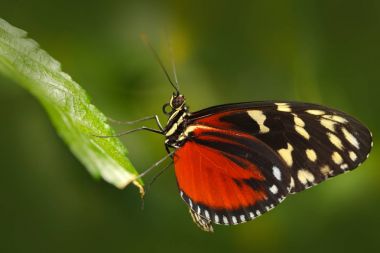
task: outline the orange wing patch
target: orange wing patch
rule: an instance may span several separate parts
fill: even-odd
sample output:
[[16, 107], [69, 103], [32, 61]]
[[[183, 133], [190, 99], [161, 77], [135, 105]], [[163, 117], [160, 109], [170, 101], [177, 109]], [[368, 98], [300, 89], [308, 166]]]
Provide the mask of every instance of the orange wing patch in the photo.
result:
[[193, 131], [184, 145], [176, 151], [174, 157], [175, 171], [181, 195], [184, 200], [197, 215], [218, 224], [236, 224], [251, 220], [269, 210], [282, 201], [288, 193], [290, 188], [290, 175], [283, 161], [269, 148], [259, 140], [254, 137], [238, 131], [217, 129], [211, 127], [193, 126]]
[[248, 170], [240, 167], [235, 163], [215, 150], [205, 146], [196, 144], [193, 142], [187, 142], [181, 149], [176, 152], [174, 159], [176, 177], [181, 190], [187, 194], [191, 199], [197, 203], [217, 209], [221, 209], [234, 210], [239, 208], [252, 206], [258, 201], [266, 200], [267, 196], [262, 189], [255, 190], [245, 183], [244, 180], [254, 180], [261, 181], [265, 180], [264, 176], [259, 172], [255, 166], [251, 164]]

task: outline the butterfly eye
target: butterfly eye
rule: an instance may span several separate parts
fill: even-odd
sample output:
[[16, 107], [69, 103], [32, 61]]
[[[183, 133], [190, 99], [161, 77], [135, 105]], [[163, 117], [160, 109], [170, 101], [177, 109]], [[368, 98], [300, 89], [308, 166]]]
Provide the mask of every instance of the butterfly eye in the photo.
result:
[[170, 103], [165, 103], [162, 108], [163, 113], [166, 115], [170, 115], [172, 110], [172, 106], [171, 108]]

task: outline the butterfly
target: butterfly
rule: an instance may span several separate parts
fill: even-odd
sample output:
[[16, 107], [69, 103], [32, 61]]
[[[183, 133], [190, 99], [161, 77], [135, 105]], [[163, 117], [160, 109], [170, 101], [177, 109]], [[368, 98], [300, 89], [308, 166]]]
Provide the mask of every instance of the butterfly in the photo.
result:
[[170, 101], [164, 105], [163, 111], [169, 118], [164, 128], [156, 115], [141, 120], [155, 119], [159, 129], [143, 127], [121, 133], [118, 136], [139, 130], [148, 130], [165, 136], [165, 147], [169, 154], [139, 176], [141, 177], [169, 157], [173, 158], [174, 168], [180, 195], [188, 207], [194, 222], [204, 231], [213, 232], [213, 224], [234, 225], [252, 220], [271, 210], [290, 195], [305, 190], [330, 178], [357, 168], [368, 156], [373, 145], [371, 132], [360, 122], [346, 113], [320, 105], [308, 103], [280, 101], [269, 101], [225, 104], [208, 108], [195, 112], [190, 112], [184, 96], [180, 92], [173, 62], [175, 83], [170, 77], [158, 55], [149, 42], [145, 40], [175, 91], [172, 95]]
[[345, 113], [324, 106], [308, 103], [277, 101], [238, 103], [215, 106], [195, 112], [190, 112], [183, 95], [176, 91], [172, 96], [168, 105], [170, 107], [169, 118], [163, 132], [166, 138], [165, 144], [168, 149], [173, 148], [174, 169], [181, 198], [188, 206], [194, 222], [205, 231], [213, 231], [212, 224], [234, 225], [250, 221], [272, 209], [290, 195], [304, 190], [335, 176], [355, 169], [367, 158], [372, 147], [372, 134], [362, 123]]

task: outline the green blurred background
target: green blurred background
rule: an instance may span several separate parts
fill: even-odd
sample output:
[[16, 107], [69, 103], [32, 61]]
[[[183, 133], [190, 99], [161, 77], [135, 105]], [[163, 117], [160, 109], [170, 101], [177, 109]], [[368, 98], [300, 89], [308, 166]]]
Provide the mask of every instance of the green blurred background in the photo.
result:
[[[277, 208], [253, 222], [231, 227], [217, 226], [214, 235], [201, 232], [193, 223], [178, 193], [173, 170], [167, 172], [156, 181], [146, 198], [145, 209], [141, 212], [138, 191], [133, 185], [122, 191], [102, 181], [93, 180], [82, 165], [76, 160], [56, 134], [40, 104], [30, 94], [14, 83], [0, 76], [0, 155], [1, 159], [0, 194], [0, 252], [268, 252], [365, 252], [378, 249], [380, 218], [379, 150], [376, 146], [380, 125], [379, 113], [380, 77], [380, 1], [252, 1], [248, 2], [228, 1], [148, 1], [0, 0], [0, 16], [15, 26], [23, 29], [56, 59], [62, 63], [64, 71], [70, 74], [90, 95], [94, 104], [110, 117], [129, 120], [157, 113], [165, 120], [160, 108], [170, 97], [172, 90], [151, 54], [140, 40], [140, 32], [146, 32], [167, 63], [169, 54], [165, 34], [169, 33], [175, 52], [181, 89], [186, 96], [192, 110], [223, 103], [271, 99], [297, 100], [320, 103], [346, 111], [367, 124], [375, 135], [375, 147], [370, 158], [356, 171], [340, 176], [321, 185], [291, 197]], [[142, 171], [165, 154], [162, 137], [149, 133], [137, 133], [123, 138], [135, 167]]]

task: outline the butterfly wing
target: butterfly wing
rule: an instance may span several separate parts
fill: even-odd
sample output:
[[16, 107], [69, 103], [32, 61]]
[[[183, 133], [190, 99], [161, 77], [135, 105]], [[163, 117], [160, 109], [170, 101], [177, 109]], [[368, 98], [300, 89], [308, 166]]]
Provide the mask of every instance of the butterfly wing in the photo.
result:
[[223, 130], [205, 127], [200, 127], [192, 131], [192, 137], [179, 149], [175, 152], [174, 159], [176, 176], [181, 196], [197, 216], [198, 220], [200, 216], [217, 224], [238, 224], [252, 219], [271, 209], [283, 200], [290, 191], [290, 174], [283, 160], [271, 149], [258, 139], [250, 135], [227, 130]]
[[194, 113], [191, 117], [190, 124], [200, 125], [231, 130], [250, 134], [265, 143], [281, 157], [289, 168], [293, 180], [291, 192], [298, 192], [317, 184], [329, 178], [354, 169], [362, 163], [368, 156], [372, 147], [372, 136], [370, 131], [359, 121], [345, 113], [323, 106], [308, 103], [286, 102], [255, 102], [253, 103], [245, 103], [224, 105], [210, 108]]
[[372, 146], [372, 136], [368, 129], [354, 118], [342, 112], [322, 106], [312, 104], [283, 102], [256, 102], [250, 103], [231, 104], [208, 108], [191, 114], [182, 137], [187, 139], [184, 145], [176, 151], [174, 159], [177, 181], [182, 197], [194, 212], [205, 219], [218, 224], [237, 224], [251, 219], [275, 206], [290, 192], [302, 191], [329, 178], [356, 168], [366, 159]]

